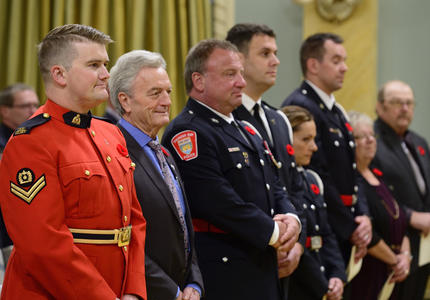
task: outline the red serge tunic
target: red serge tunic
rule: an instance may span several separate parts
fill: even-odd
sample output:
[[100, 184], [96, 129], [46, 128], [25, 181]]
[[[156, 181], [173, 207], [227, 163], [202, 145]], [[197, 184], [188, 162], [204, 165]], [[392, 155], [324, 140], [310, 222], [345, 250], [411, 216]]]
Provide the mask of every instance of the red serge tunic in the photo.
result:
[[[33, 118], [21, 125], [6, 146], [0, 166], [0, 202], [6, 225], [15, 246], [7, 267], [1, 299], [114, 299], [125, 294], [135, 294], [146, 300], [146, 290], [144, 272], [144, 247], [146, 223], [136, 196], [133, 180], [134, 165], [128, 155], [124, 139], [117, 127], [104, 121], [70, 111], [49, 100], [35, 114]], [[103, 230], [118, 229], [132, 224], [131, 242], [127, 246], [74, 243], [70, 228]]]

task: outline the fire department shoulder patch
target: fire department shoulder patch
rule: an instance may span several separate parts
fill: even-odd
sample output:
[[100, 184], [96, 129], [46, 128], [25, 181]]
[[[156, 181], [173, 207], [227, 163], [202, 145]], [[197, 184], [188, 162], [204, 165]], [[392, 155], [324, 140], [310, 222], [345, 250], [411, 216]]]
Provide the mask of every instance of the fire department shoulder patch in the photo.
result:
[[182, 160], [187, 161], [194, 159], [198, 157], [197, 140], [197, 136], [195, 131], [190, 130], [186, 130], [176, 134], [171, 140], [171, 144], [172, 144], [176, 152]]
[[13, 194], [28, 204], [30, 204], [39, 192], [46, 186], [46, 182], [45, 175], [43, 175], [36, 180], [34, 173], [31, 169], [27, 168], [22, 168], [17, 172], [16, 179], [17, 184], [11, 181], [10, 184], [10, 190], [12, 194]]

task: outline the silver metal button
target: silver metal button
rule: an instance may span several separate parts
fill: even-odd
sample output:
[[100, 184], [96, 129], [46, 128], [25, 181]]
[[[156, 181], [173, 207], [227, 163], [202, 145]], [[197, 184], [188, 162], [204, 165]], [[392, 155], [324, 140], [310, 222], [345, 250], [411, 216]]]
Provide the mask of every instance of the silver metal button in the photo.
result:
[[356, 163], [353, 163], [352, 166], [355, 171], [356, 168]]
[[227, 257], [223, 257], [222, 260], [224, 263], [228, 262], [228, 258]]
[[313, 204], [311, 204], [310, 207], [312, 210], [315, 210], [315, 205]]
[[270, 188], [270, 186], [267, 182], [266, 184], [266, 188], [269, 192]]
[[236, 168], [241, 169], [242, 168], [242, 164], [241, 163], [237, 163]]
[[349, 145], [352, 149], [355, 145], [355, 143], [353, 141], [349, 141]]
[[315, 226], [315, 230], [318, 231], [319, 231], [319, 225], [317, 223]]
[[260, 163], [263, 167], [264, 165], [265, 164], [263, 159], [260, 159]]
[[305, 209], [307, 209], [307, 206], [304, 202], [303, 207]]
[[325, 272], [325, 267], [323, 266], [321, 266], [320, 269], [321, 272]]
[[295, 168], [294, 167], [296, 166], [295, 162], [291, 162], [291, 167]]
[[340, 144], [339, 141], [335, 140], [334, 143], [335, 146], [338, 147], [339, 147]]
[[307, 94], [307, 90], [306, 89], [302, 89], [301, 93], [302, 91], [302, 94], [306, 95]]

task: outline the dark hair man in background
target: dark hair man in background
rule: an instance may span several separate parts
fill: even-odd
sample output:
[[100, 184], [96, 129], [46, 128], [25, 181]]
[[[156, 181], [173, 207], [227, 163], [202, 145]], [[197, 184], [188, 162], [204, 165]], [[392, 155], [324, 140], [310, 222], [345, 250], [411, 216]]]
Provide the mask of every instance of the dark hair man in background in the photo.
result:
[[330, 224], [338, 240], [346, 267], [349, 262], [352, 246], [356, 245], [355, 261], [361, 259], [367, 253], [367, 246], [370, 242], [372, 237], [372, 228], [368, 213], [366, 200], [359, 190], [358, 174], [355, 161], [355, 145], [352, 130], [342, 107], [335, 100], [333, 93], [342, 87], [345, 74], [347, 70], [346, 59], [346, 51], [342, 44], [343, 40], [339, 36], [329, 33], [317, 33], [307, 38], [302, 44], [300, 51], [300, 60], [303, 73], [305, 78], [300, 87], [295, 90], [281, 105], [297, 105], [305, 108], [311, 112], [314, 117], [317, 129], [316, 142], [318, 149], [313, 156], [309, 167], [317, 172], [321, 177], [325, 186], [324, 196], [327, 206]]

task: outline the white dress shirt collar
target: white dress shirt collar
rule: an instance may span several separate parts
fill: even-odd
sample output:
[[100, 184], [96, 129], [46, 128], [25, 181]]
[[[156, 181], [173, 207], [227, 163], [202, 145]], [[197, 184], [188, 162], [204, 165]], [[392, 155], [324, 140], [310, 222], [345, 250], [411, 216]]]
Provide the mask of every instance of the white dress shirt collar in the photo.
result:
[[328, 95], [322, 90], [310, 81], [309, 80], [305, 80], [314, 90], [318, 95], [323, 102], [328, 108], [331, 111], [335, 103], [335, 98], [333, 94]]

